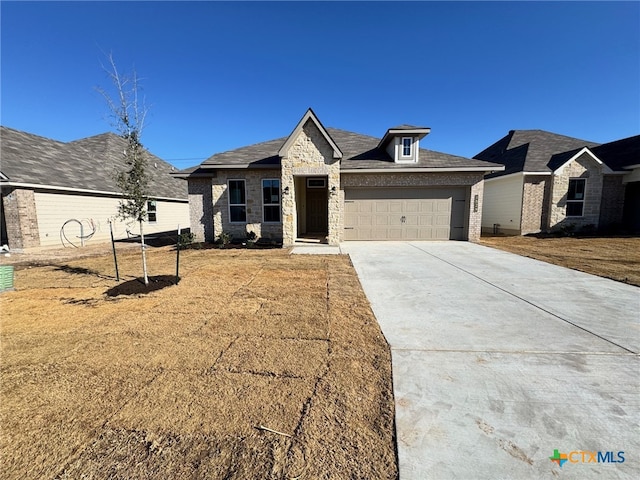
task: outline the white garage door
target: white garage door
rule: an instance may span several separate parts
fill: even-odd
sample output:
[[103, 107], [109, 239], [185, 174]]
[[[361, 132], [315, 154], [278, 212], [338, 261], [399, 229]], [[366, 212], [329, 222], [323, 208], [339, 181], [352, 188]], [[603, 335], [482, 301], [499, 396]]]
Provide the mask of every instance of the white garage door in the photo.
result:
[[464, 225], [467, 200], [467, 187], [455, 188], [403, 188], [349, 189], [345, 190], [345, 240], [465, 240], [465, 230]]

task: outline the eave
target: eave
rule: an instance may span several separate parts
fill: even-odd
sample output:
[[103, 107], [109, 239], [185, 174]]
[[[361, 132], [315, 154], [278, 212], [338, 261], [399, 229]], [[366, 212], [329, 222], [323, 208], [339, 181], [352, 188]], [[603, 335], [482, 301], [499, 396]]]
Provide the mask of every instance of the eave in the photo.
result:
[[[123, 194], [119, 192], [95, 190], [58, 186], [54, 185], [38, 184], [15, 182], [8, 182], [2, 181], [0, 183], [0, 187], [4, 187], [6, 186], [20, 188], [25, 188], [37, 190], [46, 190], [61, 191], [73, 193], [81, 193], [92, 194], [102, 196], [123, 197]], [[188, 202], [187, 198], [166, 197], [150, 195], [149, 198], [160, 200], [184, 202]]]
[[405, 129], [395, 128], [388, 129], [385, 134], [380, 141], [377, 147], [383, 149], [391, 140], [393, 138], [397, 136], [407, 136], [416, 137], [420, 140], [430, 133], [431, 128], [425, 127], [418, 127], [414, 128], [409, 128]]

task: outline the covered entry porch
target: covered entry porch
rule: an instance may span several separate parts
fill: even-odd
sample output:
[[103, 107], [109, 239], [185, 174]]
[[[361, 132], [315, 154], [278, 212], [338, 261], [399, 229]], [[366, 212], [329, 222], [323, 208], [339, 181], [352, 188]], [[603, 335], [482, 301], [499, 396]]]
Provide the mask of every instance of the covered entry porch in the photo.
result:
[[296, 237], [295, 241], [299, 243], [328, 243], [329, 225], [329, 197], [331, 192], [328, 186], [328, 176], [304, 176], [295, 176], [294, 181], [296, 212]]

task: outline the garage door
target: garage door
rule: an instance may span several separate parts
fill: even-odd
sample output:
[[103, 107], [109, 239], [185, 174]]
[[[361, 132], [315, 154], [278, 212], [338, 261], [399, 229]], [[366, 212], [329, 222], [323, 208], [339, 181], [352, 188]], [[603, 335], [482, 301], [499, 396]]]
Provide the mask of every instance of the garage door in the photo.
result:
[[466, 209], [466, 187], [457, 188], [398, 188], [352, 189], [345, 190], [345, 240], [463, 240], [465, 236], [464, 222]]

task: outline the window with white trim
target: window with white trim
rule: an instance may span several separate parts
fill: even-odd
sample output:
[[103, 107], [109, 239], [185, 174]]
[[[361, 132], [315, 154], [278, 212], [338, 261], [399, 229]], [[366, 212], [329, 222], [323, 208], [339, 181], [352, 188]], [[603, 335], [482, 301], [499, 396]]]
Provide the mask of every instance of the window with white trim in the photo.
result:
[[266, 223], [275, 223], [280, 222], [280, 214], [281, 210], [280, 205], [280, 179], [262, 179], [263, 213], [263, 221]]
[[155, 200], [148, 200], [147, 203], [147, 218], [148, 222], [153, 223], [157, 222], [157, 205]]
[[228, 180], [229, 213], [230, 222], [241, 223], [246, 222], [246, 199], [245, 180]]
[[566, 207], [566, 217], [579, 217], [583, 216], [585, 194], [586, 188], [586, 179], [569, 179]]
[[411, 157], [412, 155], [412, 149], [413, 139], [410, 137], [402, 137], [402, 157]]

